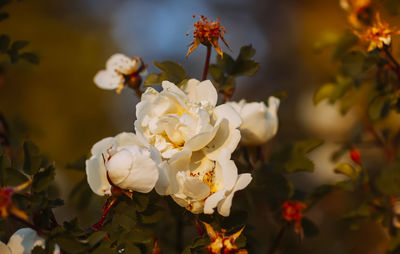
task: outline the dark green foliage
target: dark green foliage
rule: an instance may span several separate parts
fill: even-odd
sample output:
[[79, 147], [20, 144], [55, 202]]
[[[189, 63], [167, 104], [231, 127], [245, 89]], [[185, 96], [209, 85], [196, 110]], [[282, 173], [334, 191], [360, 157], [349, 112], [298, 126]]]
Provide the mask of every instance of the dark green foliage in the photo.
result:
[[235, 88], [236, 84], [236, 78], [240, 76], [253, 76], [257, 71], [259, 67], [258, 63], [252, 59], [255, 54], [255, 50], [251, 45], [243, 46], [240, 50], [239, 56], [235, 59], [226, 53], [224, 53], [222, 58], [218, 54], [216, 63], [210, 65], [209, 71], [212, 77], [219, 86], [219, 90], [228, 93]]
[[154, 65], [163, 72], [159, 74], [153, 73], [148, 75], [148, 76], [144, 82], [143, 86], [146, 87], [157, 85], [161, 84], [162, 81], [167, 80], [179, 86], [185, 82], [189, 78], [184, 68], [179, 64], [175, 62], [171, 61], [166, 61], [159, 63], [161, 62], [154, 61]]
[[323, 142], [314, 138], [309, 140], [302, 141], [292, 144], [284, 145], [274, 151], [271, 156], [270, 160], [276, 170], [283, 172], [290, 172], [305, 171], [312, 172], [314, 169], [314, 164], [307, 156], [307, 154], [322, 144]]

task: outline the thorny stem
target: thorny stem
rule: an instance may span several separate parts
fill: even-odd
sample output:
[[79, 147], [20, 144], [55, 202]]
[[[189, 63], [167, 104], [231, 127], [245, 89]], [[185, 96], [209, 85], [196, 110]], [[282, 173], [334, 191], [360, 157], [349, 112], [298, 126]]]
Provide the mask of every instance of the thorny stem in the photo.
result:
[[[399, 83], [400, 81], [400, 65], [397, 61], [393, 56], [389, 50], [389, 48], [385, 46], [383, 49], [386, 55], [392, 63], [393, 65], [390, 64], [391, 68], [394, 71], [397, 76]], [[396, 87], [397, 89], [399, 88], [397, 87]]]
[[210, 59], [211, 53], [211, 46], [207, 46], [207, 52], [204, 68], [202, 78], [203, 81], [207, 79], [207, 77], [209, 66]]
[[277, 250], [283, 237], [288, 224], [286, 223], [282, 225], [280, 230], [272, 245], [269, 249], [267, 253], [268, 254], [274, 254]]
[[102, 227], [109, 211], [115, 204], [117, 200], [116, 198], [112, 197], [112, 199], [110, 203], [108, 205], [110, 198], [107, 199], [106, 203], [103, 208], [103, 213], [99, 221], [96, 223], [91, 227], [92, 229], [97, 231], [98, 230]]

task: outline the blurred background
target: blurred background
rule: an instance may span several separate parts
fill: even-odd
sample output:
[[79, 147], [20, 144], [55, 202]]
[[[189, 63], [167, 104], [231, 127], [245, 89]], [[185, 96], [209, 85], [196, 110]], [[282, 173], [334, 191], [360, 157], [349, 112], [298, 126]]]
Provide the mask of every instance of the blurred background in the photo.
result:
[[[230, 54], [236, 57], [241, 46], [251, 44], [257, 51], [255, 58], [260, 62], [260, 68], [254, 78], [241, 78], [233, 99], [238, 100], [244, 98], [250, 101], [260, 101], [277, 92], [285, 90], [288, 96], [282, 103], [279, 111], [280, 127], [278, 136], [265, 146], [271, 149], [278, 143], [309, 137], [317, 137], [328, 141], [311, 155], [316, 165], [316, 173], [296, 175], [298, 188], [308, 190], [322, 183], [333, 182], [339, 178], [332, 172], [333, 164], [329, 160], [329, 156], [347, 135], [356, 119], [355, 112], [349, 112], [343, 119], [332, 107], [324, 104], [314, 107], [312, 103], [312, 95], [318, 86], [333, 79], [337, 65], [331, 60], [330, 51], [316, 52], [314, 45], [321, 39], [338, 34], [349, 28], [345, 12], [341, 10], [337, 0], [322, 1], [314, 0], [211, 0], [197, 1], [175, 0], [69, 0], [26, 0], [21, 2], [15, 1], [6, 8], [11, 17], [0, 24], [0, 32], [9, 34], [15, 40], [22, 39], [30, 41], [28, 49], [40, 56], [40, 65], [36, 66], [21, 62], [7, 67], [0, 81], [0, 109], [13, 126], [39, 146], [42, 152], [55, 161], [59, 169], [57, 177], [61, 192], [66, 198], [73, 185], [83, 175], [63, 169], [65, 165], [90, 152], [91, 146], [102, 138], [115, 135], [123, 131], [132, 131], [138, 97], [129, 89], [124, 89], [121, 94], [99, 89], [92, 81], [97, 71], [103, 68], [108, 57], [117, 52], [130, 56], [141, 56], [150, 67], [149, 72], [155, 71], [152, 61], [174, 60], [182, 64], [192, 77], [200, 78], [206, 50], [201, 47], [186, 58], [186, 53], [192, 38], [185, 33], [192, 34], [193, 14], [203, 14], [214, 20], [219, 17], [227, 32], [225, 37], [232, 50]], [[336, 193], [309, 212], [310, 216], [320, 228], [321, 233], [316, 238], [308, 239], [301, 245], [292, 240], [293, 245], [284, 247], [288, 253], [382, 253], [386, 243], [385, 232], [373, 223], [363, 226], [359, 232], [351, 231], [339, 222], [338, 215], [342, 213], [349, 201], [343, 193]], [[59, 214], [61, 220], [91, 212], [77, 211], [71, 207], [68, 213]], [[399, 23], [396, 19], [384, 14], [391, 23]], [[394, 50], [398, 53], [398, 45], [394, 44]], [[212, 60], [217, 55], [213, 51]], [[221, 44], [223, 51], [228, 50]]]

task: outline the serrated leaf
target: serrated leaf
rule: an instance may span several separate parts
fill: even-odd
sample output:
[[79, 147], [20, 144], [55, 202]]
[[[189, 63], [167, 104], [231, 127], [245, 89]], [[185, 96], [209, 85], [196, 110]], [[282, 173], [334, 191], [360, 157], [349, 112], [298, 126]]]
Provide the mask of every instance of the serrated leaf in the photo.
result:
[[295, 144], [292, 150], [291, 157], [289, 161], [285, 163], [286, 169], [288, 172], [307, 171], [312, 172], [314, 169], [314, 164], [307, 156], [307, 154], [319, 146], [323, 143], [321, 140], [313, 139], [309, 139], [311, 140], [307, 140], [299, 142]]
[[317, 105], [322, 101], [326, 99], [330, 98], [334, 90], [336, 85], [331, 83], [327, 83], [329, 84], [325, 84], [318, 89], [315, 93], [313, 99], [314, 105]]
[[29, 41], [23, 40], [19, 40], [14, 42], [13, 42], [11, 46], [11, 49], [17, 51], [25, 47], [29, 44]]
[[164, 73], [160, 74], [152, 73], [148, 75], [143, 84], [143, 87], [148, 87], [161, 84], [163, 80], [166, 80], [165, 74]]
[[238, 58], [238, 59], [243, 60], [249, 60], [255, 55], [256, 51], [252, 46], [251, 43], [250, 45], [244, 46], [241, 47], [240, 52]]
[[139, 254], [143, 253], [141, 251], [136, 245], [129, 243], [130, 244], [126, 244], [123, 249], [124, 249], [124, 254]]
[[20, 53], [19, 57], [25, 60], [30, 63], [37, 65], [38, 65], [40, 61], [37, 55], [33, 53], [29, 52], [25, 52], [21, 54]]
[[94, 232], [88, 239], [88, 244], [92, 247], [94, 247], [96, 245], [102, 240], [106, 237], [106, 233], [102, 231], [97, 231], [99, 232]]
[[179, 64], [175, 62], [171, 61], [166, 61], [159, 63], [161, 62], [154, 61], [154, 65], [165, 73], [167, 80], [175, 84], [179, 83], [183, 80], [187, 78], [187, 75], [185, 69]]
[[39, 192], [43, 191], [47, 189], [54, 179], [55, 175], [55, 170], [54, 166], [48, 166], [48, 167], [38, 172], [38, 173], [34, 175], [32, 185], [32, 190], [35, 192]]
[[39, 154], [39, 150], [37, 146], [31, 142], [29, 141], [28, 141], [23, 144], [24, 155], [24, 159], [23, 170], [28, 174], [32, 175], [39, 171], [42, 160], [41, 156]]
[[85, 251], [86, 247], [85, 245], [69, 235], [64, 234], [55, 238], [56, 243], [60, 246], [61, 249], [68, 253], [74, 254], [81, 253]]
[[238, 62], [235, 67], [235, 72], [231, 75], [238, 76], [252, 76], [257, 72], [259, 68], [259, 64], [256, 62], [252, 60], [247, 60], [249, 61]]
[[16, 169], [12, 168], [6, 168], [5, 171], [6, 178], [5, 183], [5, 185], [10, 186], [16, 186], [25, 182], [28, 180], [27, 176], [20, 171]]
[[344, 163], [341, 163], [334, 168], [334, 172], [340, 174], [342, 174], [348, 177], [354, 181], [358, 178], [358, 173], [354, 167], [348, 163], [342, 162]]
[[157, 223], [158, 222], [163, 218], [164, 214], [162, 210], [157, 210], [150, 214], [141, 214], [141, 219], [142, 223], [147, 224]]
[[0, 52], [3, 53], [7, 51], [10, 44], [11, 40], [9, 36], [5, 34], [1, 34], [3, 35], [0, 35]]

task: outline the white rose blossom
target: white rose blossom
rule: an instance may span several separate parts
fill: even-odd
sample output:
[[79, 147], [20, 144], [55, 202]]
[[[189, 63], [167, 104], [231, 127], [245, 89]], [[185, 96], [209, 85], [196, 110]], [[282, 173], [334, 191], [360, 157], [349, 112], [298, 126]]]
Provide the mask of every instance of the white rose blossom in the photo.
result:
[[278, 128], [278, 119], [277, 112], [280, 102], [278, 98], [271, 96], [268, 101], [268, 108], [264, 102], [254, 102], [246, 103], [245, 99], [238, 102], [228, 102], [240, 115], [242, 119], [242, 123], [239, 128], [241, 133], [241, 144], [248, 146], [256, 146], [264, 144], [274, 136], [276, 135]]
[[231, 154], [236, 148], [240, 140], [240, 132], [237, 128], [243, 123], [238, 113], [228, 103], [216, 106], [218, 97], [216, 89], [210, 81], [199, 81], [191, 78], [181, 89], [172, 83], [167, 81], [162, 82], [163, 91], [159, 92], [152, 88], [148, 88], [142, 97], [141, 102], [137, 104], [136, 111], [137, 118], [135, 125], [137, 135], [142, 137], [159, 150], [163, 158], [167, 163], [160, 171], [159, 180], [155, 190], [161, 195], [170, 195], [180, 205], [195, 213], [213, 213], [216, 206], [219, 213], [225, 216], [229, 215], [233, 195], [235, 191], [245, 188], [251, 180], [251, 174], [238, 175], [236, 166], [230, 158]]
[[158, 167], [162, 165], [159, 153], [155, 148], [149, 145], [134, 134], [125, 132], [113, 137], [105, 138], [96, 143], [91, 149], [92, 157], [86, 161], [86, 167], [87, 179], [92, 191], [99, 195], [111, 195], [111, 186], [114, 185], [122, 189], [146, 193], [150, 192], [154, 188], [158, 178]]
[[[30, 254], [34, 247], [39, 246], [45, 248], [45, 240], [36, 233], [37, 232], [30, 228], [22, 228], [17, 231], [11, 236], [7, 245], [0, 241], [0, 254]], [[53, 254], [60, 254], [60, 249], [58, 245], [55, 245]]]
[[130, 78], [140, 78], [139, 73], [141, 74], [144, 70], [141, 59], [137, 57], [133, 58], [132, 59], [120, 53], [112, 55], [107, 61], [106, 64], [106, 69], [100, 71], [95, 75], [94, 79], [94, 83], [100, 88], [108, 90], [116, 90], [118, 94], [122, 90], [124, 86], [127, 81], [128, 83]]

